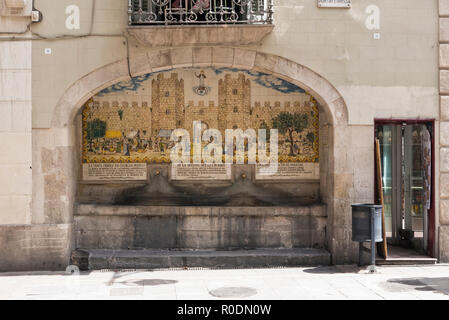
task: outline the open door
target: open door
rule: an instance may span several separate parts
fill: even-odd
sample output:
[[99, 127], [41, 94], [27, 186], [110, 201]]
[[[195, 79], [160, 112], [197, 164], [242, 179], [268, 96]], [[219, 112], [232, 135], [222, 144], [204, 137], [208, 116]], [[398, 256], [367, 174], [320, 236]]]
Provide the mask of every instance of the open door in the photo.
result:
[[385, 215], [384, 206], [384, 199], [382, 189], [383, 188], [382, 177], [381, 159], [380, 150], [380, 143], [378, 139], [375, 139], [375, 158], [376, 180], [376, 196], [377, 202], [375, 203], [382, 205], [382, 235], [383, 241], [377, 244], [377, 251], [380, 256], [384, 259], [388, 258], [387, 242], [386, 233]]
[[382, 194], [384, 204], [385, 230], [388, 244], [422, 254], [432, 255], [434, 237], [433, 182], [433, 122], [427, 121], [397, 121], [376, 121], [376, 139], [379, 140]]

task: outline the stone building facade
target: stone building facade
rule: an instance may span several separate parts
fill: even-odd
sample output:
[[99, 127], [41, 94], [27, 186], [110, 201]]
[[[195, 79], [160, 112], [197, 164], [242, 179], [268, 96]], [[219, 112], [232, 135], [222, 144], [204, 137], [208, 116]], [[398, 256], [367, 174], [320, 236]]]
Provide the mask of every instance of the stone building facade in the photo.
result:
[[[388, 125], [424, 124], [431, 133], [433, 161], [428, 225], [426, 231], [426, 254], [444, 262], [449, 260], [449, 0], [354, 0], [350, 9], [318, 7], [316, 0], [274, 0], [272, 24], [238, 23], [226, 25], [129, 25], [129, 0], [27, 0], [22, 13], [13, 15], [5, 11], [6, 1], [0, 0], [0, 203], [0, 271], [22, 270], [65, 269], [77, 249], [201, 249], [269, 248], [273, 250], [301, 248], [319, 248], [329, 253], [332, 264], [357, 262], [358, 246], [351, 239], [351, 204], [375, 202], [375, 182], [374, 138], [379, 126]], [[293, 182], [257, 180], [253, 170], [246, 165], [233, 167], [231, 180], [190, 185], [184, 181], [171, 182], [168, 163], [147, 164], [148, 180], [104, 183], [83, 180], [83, 118], [86, 104], [111, 116], [99, 120], [109, 123], [109, 137], [129, 136], [131, 141], [137, 130], [143, 136], [175, 128], [184, 123], [187, 130], [194, 120], [203, 120], [210, 128], [231, 129], [244, 123], [249, 127], [267, 123], [279, 112], [294, 112], [307, 103], [275, 97], [263, 100], [252, 97], [248, 92], [255, 86], [241, 70], [268, 75], [302, 89], [319, 105], [319, 171], [315, 178]], [[182, 202], [187, 200], [176, 189], [192, 195], [192, 202], [201, 190], [213, 202], [218, 194], [231, 197], [232, 206], [125, 205], [133, 197], [153, 196], [160, 190]], [[197, 86], [198, 78], [180, 79], [180, 71], [191, 68], [197, 73], [208, 68], [228, 70], [210, 94], [203, 97], [192, 93], [190, 87]], [[143, 91], [114, 92], [119, 83], [138, 83], [152, 75], [151, 86]], [[300, 204], [282, 211], [285, 193], [300, 199]], [[245, 209], [240, 204], [248, 204], [238, 191], [245, 189], [254, 203]], [[258, 205], [258, 195], [278, 205]], [[263, 88], [261, 95], [268, 95], [270, 88]], [[32, 7], [37, 15], [32, 23]], [[125, 127], [121, 118], [127, 116]], [[112, 87], [108, 95], [101, 94]]]
[[439, 6], [439, 68], [440, 86], [439, 90], [440, 94], [440, 168], [439, 182], [440, 184], [439, 192], [440, 202], [440, 227], [439, 238], [440, 256], [447, 257], [449, 252], [448, 248], [449, 240], [449, 220], [448, 201], [446, 200], [449, 196], [447, 191], [449, 179], [447, 173], [449, 170], [447, 163], [449, 154], [448, 149], [444, 147], [449, 145], [448, 138], [449, 123], [445, 121], [449, 120], [448, 113], [449, 107], [448, 105], [449, 101], [447, 96], [449, 93], [448, 85], [449, 73], [447, 72], [449, 55], [447, 41], [449, 41], [448, 30], [449, 18], [449, 3], [446, 1], [440, 1]]

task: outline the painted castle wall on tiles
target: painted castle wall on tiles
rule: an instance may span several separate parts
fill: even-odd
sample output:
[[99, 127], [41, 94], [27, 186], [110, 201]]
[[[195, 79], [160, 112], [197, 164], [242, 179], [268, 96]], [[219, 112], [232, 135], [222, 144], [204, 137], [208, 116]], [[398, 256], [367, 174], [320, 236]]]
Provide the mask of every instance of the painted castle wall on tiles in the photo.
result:
[[221, 131], [224, 139], [226, 129], [279, 129], [279, 162], [319, 162], [319, 116], [318, 105], [314, 98], [302, 89], [290, 83], [267, 74], [251, 71], [226, 68], [210, 68], [202, 69], [192, 68], [149, 74], [134, 78], [130, 81], [116, 84], [102, 91], [87, 102], [83, 110], [83, 163], [129, 162], [169, 163], [170, 150], [175, 144], [170, 140], [171, 130], [184, 127], [193, 136], [192, 127], [193, 121], [203, 121], [203, 128], [215, 128]]

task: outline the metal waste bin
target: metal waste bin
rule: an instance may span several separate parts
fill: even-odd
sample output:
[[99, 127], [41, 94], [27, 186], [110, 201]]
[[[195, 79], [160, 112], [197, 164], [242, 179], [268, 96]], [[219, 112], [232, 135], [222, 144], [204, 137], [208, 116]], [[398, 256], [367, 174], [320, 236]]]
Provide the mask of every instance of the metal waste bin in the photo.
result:
[[375, 242], [383, 242], [382, 229], [382, 205], [370, 204], [352, 204], [352, 240], [359, 242], [359, 266], [361, 263], [361, 259], [363, 247], [363, 242], [370, 241], [371, 243], [371, 266], [375, 267]]

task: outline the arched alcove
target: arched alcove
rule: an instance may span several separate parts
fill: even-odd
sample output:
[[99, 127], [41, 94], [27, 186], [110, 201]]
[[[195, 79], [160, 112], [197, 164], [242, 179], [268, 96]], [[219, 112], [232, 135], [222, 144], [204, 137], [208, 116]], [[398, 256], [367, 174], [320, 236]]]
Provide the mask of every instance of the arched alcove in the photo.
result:
[[[99, 69], [77, 81], [61, 98], [55, 110], [51, 128], [52, 135], [68, 137], [64, 143], [66, 153], [78, 155], [63, 163], [53, 165], [62, 173], [64, 181], [69, 181], [69, 186], [65, 190], [66, 203], [64, 217], [71, 222], [73, 218], [73, 209], [78, 203], [77, 196], [80, 162], [79, 146], [77, 136], [81, 130], [80, 123], [82, 106], [93, 96], [112, 85], [122, 81], [130, 81], [131, 77], [135, 77], [184, 68], [232, 68], [271, 75], [303, 89], [316, 99], [320, 107], [321, 117], [320, 123], [321, 129], [327, 136], [322, 140], [321, 149], [325, 148], [321, 157], [320, 196], [322, 206], [311, 205], [307, 208], [302, 208], [309, 224], [314, 221], [310, 216], [326, 216], [325, 235], [325, 245], [335, 257], [347, 247], [349, 241], [345, 234], [350, 187], [346, 178], [343, 182], [347, 185], [342, 186], [342, 182], [337, 178], [348, 174], [345, 159], [337, 155], [344, 154], [346, 146], [344, 137], [347, 124], [347, 110], [344, 100], [338, 92], [328, 81], [308, 68], [289, 60], [276, 56], [249, 50], [229, 48], [206, 48], [188, 48], [152, 51], [131, 58], [128, 65], [128, 61], [122, 60]], [[114, 214], [136, 216], [136, 208], [120, 207], [100, 208], [100, 215], [109, 215]], [[96, 210], [94, 204], [76, 208], [81, 216], [90, 214]], [[196, 214], [203, 215], [214, 214], [214, 209], [208, 209], [204, 213], [194, 209], [186, 209], [183, 214], [191, 215]], [[313, 236], [309, 231], [304, 234], [313, 247]], [[235, 208], [230, 208], [226, 211], [231, 215], [237, 215]], [[75, 238], [84, 231], [75, 227]], [[136, 229], [128, 236], [136, 238]], [[145, 209], [147, 213], [154, 213], [154, 209]], [[141, 241], [160, 241], [153, 238]], [[174, 228], [168, 220], [167, 228]], [[156, 223], [152, 228], [161, 228]], [[128, 232], [126, 228], [120, 232]], [[112, 248], [114, 240], [110, 240]], [[272, 215], [278, 215], [278, 211]]]

